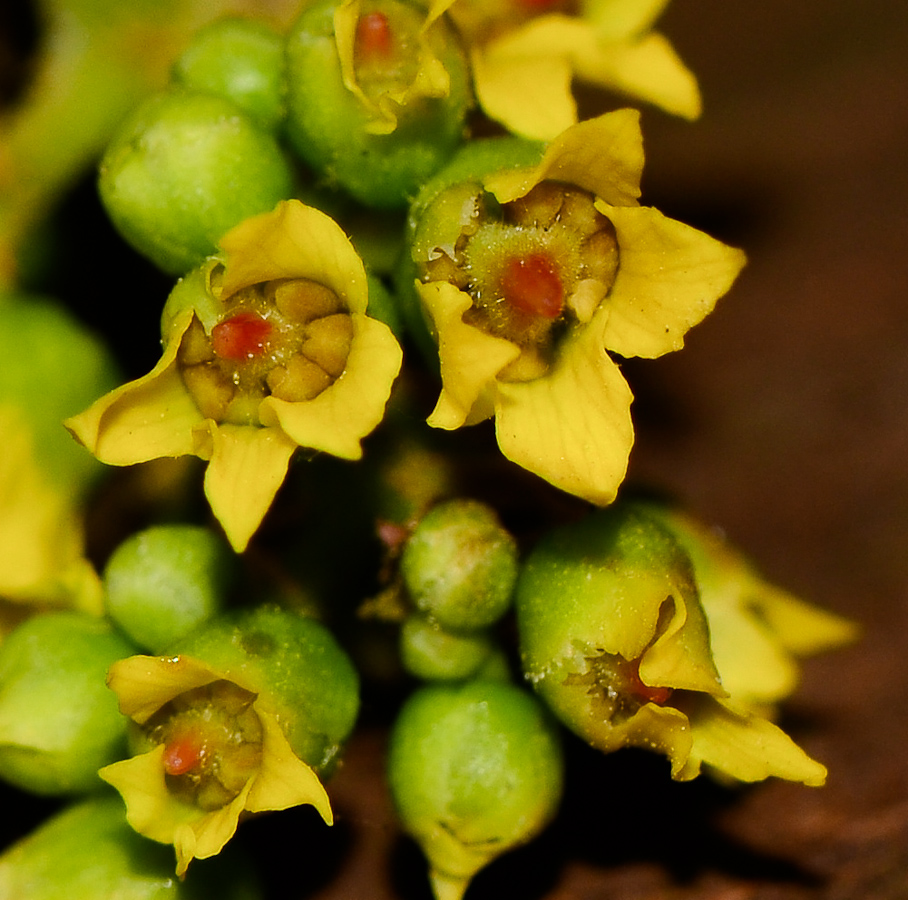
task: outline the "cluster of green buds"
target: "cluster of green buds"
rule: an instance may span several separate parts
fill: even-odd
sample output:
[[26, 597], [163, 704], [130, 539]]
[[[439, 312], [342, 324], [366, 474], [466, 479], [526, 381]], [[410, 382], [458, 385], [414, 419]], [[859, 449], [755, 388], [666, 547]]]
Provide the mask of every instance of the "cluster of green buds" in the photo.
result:
[[[163, 79], [111, 133], [99, 167], [99, 198], [120, 238], [174, 281], [159, 306], [161, 357], [148, 373], [116, 387], [112, 353], [60, 305], [17, 289], [0, 297], [0, 778], [19, 790], [75, 802], [0, 856], [0, 895], [52, 900], [65, 880], [69, 896], [257, 899], [259, 891], [241, 859], [198, 880], [193, 860], [219, 856], [247, 816], [306, 804], [333, 822], [326, 785], [357, 722], [362, 661], [376, 650], [354, 610], [372, 607], [394, 621], [396, 691], [386, 775], [402, 828], [425, 851], [436, 900], [459, 900], [480, 869], [536, 836], [557, 813], [564, 777], [565, 730], [605, 753], [638, 746], [664, 754], [675, 780], [706, 772], [732, 783], [777, 777], [820, 786], [827, 771], [777, 725], [779, 706], [796, 688], [802, 658], [852, 641], [855, 627], [768, 584], [733, 546], [678, 509], [619, 498], [634, 440], [632, 393], [619, 362], [673, 353], [732, 285], [745, 262], [743, 252], [640, 203], [644, 155], [639, 111], [623, 107], [578, 121], [575, 80], [694, 119], [701, 108], [696, 81], [654, 25], [665, 0], [312, 0], [281, 17], [226, 16], [189, 33]], [[0, 182], [0, 277], [10, 266]], [[109, 328], [117, 352], [128, 359], [130, 334]], [[146, 33], [148, 10], [119, 18]], [[142, 477], [165, 503], [140, 501]], [[195, 505], [193, 456], [205, 465]], [[187, 457], [176, 478], [161, 462]]]

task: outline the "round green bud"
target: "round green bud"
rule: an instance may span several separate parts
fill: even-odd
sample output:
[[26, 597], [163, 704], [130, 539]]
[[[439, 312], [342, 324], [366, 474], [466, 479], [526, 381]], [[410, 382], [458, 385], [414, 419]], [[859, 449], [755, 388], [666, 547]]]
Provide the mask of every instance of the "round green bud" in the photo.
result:
[[145, 529], [130, 536], [115, 549], [103, 571], [107, 611], [116, 624], [141, 648], [158, 653], [220, 611], [236, 569], [236, 560], [228, 545], [221, 537], [205, 527], [190, 525], [160, 525]]
[[277, 717], [293, 752], [321, 775], [330, 774], [342, 745], [352, 730], [359, 708], [359, 679], [351, 660], [327, 628], [317, 621], [270, 605], [224, 613], [172, 645], [167, 655], [193, 657], [224, 673], [239, 672], [244, 682]]
[[125, 122], [104, 155], [100, 168], [99, 187], [101, 198], [111, 220], [125, 240], [169, 274], [182, 275], [214, 253], [219, 240], [230, 228], [251, 216], [268, 211], [293, 194], [293, 171], [275, 137], [229, 100], [207, 94], [175, 90], [152, 96]]
[[401, 628], [400, 643], [401, 660], [405, 670], [413, 676], [426, 680], [461, 680], [472, 677], [490, 658], [495, 648], [494, 640], [488, 630], [476, 630], [465, 632], [456, 632], [445, 629], [421, 614], [414, 614], [407, 617]]
[[487, 627], [502, 617], [509, 607], [518, 571], [517, 541], [501, 525], [493, 509], [478, 501], [457, 499], [437, 505], [422, 518], [405, 544], [401, 557], [401, 575], [411, 598], [418, 609], [445, 628], [456, 630], [467, 630]]
[[133, 653], [135, 648], [106, 621], [83, 613], [67, 612], [41, 614], [22, 623], [0, 644], [0, 777], [22, 789], [42, 795], [74, 794], [95, 789], [101, 785], [96, 770], [118, 758], [125, 748], [127, 719], [119, 713], [116, 696], [105, 686], [106, 671], [112, 663]]
[[535, 697], [513, 684], [491, 681], [472, 681], [457, 685], [430, 685], [417, 690], [406, 702], [392, 730], [388, 760], [390, 789], [404, 829], [418, 842], [428, 859], [436, 900], [459, 900], [473, 876], [493, 859], [536, 836], [554, 815], [561, 796], [563, 769], [559, 734]]
[[173, 878], [173, 849], [142, 837], [127, 823], [120, 797], [102, 794], [66, 807], [0, 855], [0, 897], [34, 900], [96, 900], [103, 897], [124, 900], [203, 900], [212, 896], [229, 900], [258, 900], [262, 895], [251, 867], [235, 855], [226, 854], [203, 867], [190, 871], [185, 879]]
[[284, 116], [284, 50], [282, 37], [263, 21], [238, 17], [223, 17], [212, 22], [195, 33], [190, 44], [173, 66], [172, 80], [186, 88], [222, 97], [231, 101], [266, 128], [275, 130]]
[[[348, 72], [343, 67], [335, 29], [338, 0], [324, 0], [305, 9], [287, 35], [287, 130], [292, 147], [310, 167], [366, 205], [383, 209], [402, 208], [417, 192], [421, 184], [439, 168], [464, 139], [464, 122], [472, 101], [468, 63], [455, 31], [445, 19], [438, 19], [423, 32], [426, 8], [403, 0], [378, 0], [361, 12], [355, 26]], [[426, 89], [427, 83], [440, 79], [448, 85], [446, 90]]]
[[16, 406], [32, 431], [33, 447], [45, 473], [57, 483], [79, 492], [89, 485], [104, 467], [73, 439], [63, 426], [62, 420], [79, 412], [118, 383], [119, 377], [111, 354], [101, 341], [60, 304], [48, 298], [14, 295], [0, 301], [0, 406]]

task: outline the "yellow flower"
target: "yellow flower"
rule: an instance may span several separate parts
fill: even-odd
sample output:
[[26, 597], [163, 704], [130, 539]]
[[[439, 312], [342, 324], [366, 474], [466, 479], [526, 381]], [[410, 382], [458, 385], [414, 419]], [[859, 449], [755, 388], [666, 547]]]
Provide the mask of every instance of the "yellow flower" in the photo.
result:
[[651, 28], [669, 0], [585, 0], [578, 15], [571, 12], [578, 5], [558, 0], [456, 0], [450, 11], [470, 50], [477, 100], [488, 116], [504, 124], [512, 132], [536, 139], [549, 140], [578, 120], [571, 88], [573, 79], [615, 91], [656, 105], [669, 112], [693, 119], [700, 115], [701, 101], [696, 79], [679, 58], [666, 38]]
[[361, 440], [381, 421], [392, 384], [401, 366], [401, 351], [388, 327], [366, 315], [368, 295], [364, 266], [339, 226], [323, 213], [293, 200], [280, 203], [273, 212], [250, 218], [233, 229], [219, 242], [222, 252], [178, 283], [167, 303], [162, 320], [164, 355], [151, 373], [111, 392], [66, 425], [100, 460], [113, 465], [127, 465], [160, 457], [193, 454], [208, 461], [204, 492], [235, 550], [243, 550], [272, 502], [297, 446], [325, 452], [347, 459], [361, 458]]
[[[396, 129], [401, 110], [410, 104], [417, 105], [421, 99], [447, 97], [450, 86], [449, 73], [433, 47], [432, 30], [453, 0], [432, 0], [420, 27], [415, 30], [415, 47], [409, 48], [404, 63], [393, 67], [389, 75], [385, 67], [370, 68], [371, 56], [385, 56], [379, 52], [389, 40], [387, 33], [390, 27], [388, 18], [383, 12], [363, 10], [363, 0], [344, 0], [334, 12], [334, 25], [340, 69], [344, 84], [370, 114], [370, 120], [366, 130], [374, 134], [389, 134]], [[378, 45], [375, 51], [357, 54], [358, 44], [362, 52], [363, 43], [367, 48], [372, 44]], [[406, 14], [405, 6], [397, 14]]]
[[747, 559], [719, 533], [678, 509], [652, 503], [635, 503], [635, 507], [668, 529], [689, 555], [694, 566], [701, 600], [709, 622], [712, 653], [722, 677], [722, 682], [737, 706], [771, 718], [775, 717], [776, 705], [794, 692], [800, 677], [800, 659], [843, 646], [857, 639], [858, 628], [853, 622], [801, 600], [781, 588], [766, 581]]
[[[509, 169], [505, 159], [492, 171], [443, 188], [414, 207], [412, 258], [417, 270], [416, 290], [438, 345], [443, 390], [428, 423], [450, 430], [495, 416], [498, 443], [505, 456], [560, 488], [598, 504], [611, 503], [624, 476], [634, 433], [630, 416], [631, 392], [610, 354], [653, 358], [682, 347], [685, 332], [708, 314], [744, 265], [743, 253], [637, 202], [643, 157], [638, 113], [623, 109], [571, 127], [549, 145], [538, 164]], [[476, 141], [473, 148], [487, 166], [492, 154]]]
[[188, 656], [165, 658], [137, 656], [116, 662], [109, 671], [108, 684], [118, 694], [121, 711], [141, 727], [150, 750], [101, 769], [99, 775], [121, 793], [127, 805], [127, 820], [137, 832], [155, 841], [173, 844], [177, 855], [177, 875], [183, 875], [192, 859], [216, 855], [233, 835], [243, 814], [312, 804], [329, 825], [333, 820], [327, 793], [312, 768], [295, 755], [279, 723], [277, 711], [268, 707], [266, 695], [257, 693], [255, 684], [247, 683], [241, 670], [224, 672]]
[[631, 507], [616, 505], [552, 532], [530, 553], [519, 579], [516, 603], [525, 675], [563, 723], [593, 746], [608, 753], [628, 745], [656, 750], [670, 759], [672, 778], [689, 781], [705, 766], [722, 776], [748, 782], [774, 776], [815, 786], [823, 785], [827, 772], [776, 725], [737, 701], [725, 684], [720, 658], [711, 653], [709, 619], [700, 602], [694, 569], [682, 546], [654, 519]]

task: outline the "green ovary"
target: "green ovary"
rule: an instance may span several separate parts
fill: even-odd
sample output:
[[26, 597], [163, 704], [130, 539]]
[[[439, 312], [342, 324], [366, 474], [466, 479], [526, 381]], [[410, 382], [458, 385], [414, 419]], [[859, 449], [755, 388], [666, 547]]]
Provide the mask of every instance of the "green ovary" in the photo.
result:
[[[335, 382], [345, 369], [353, 335], [353, 323], [342, 300], [331, 289], [308, 279], [280, 279], [252, 285], [226, 298], [222, 318], [207, 332], [196, 316], [182, 340], [177, 359], [183, 380], [203, 415], [218, 422], [258, 425], [258, 405], [267, 395], [294, 403], [313, 399]], [[212, 278], [214, 291], [218, 279]]]

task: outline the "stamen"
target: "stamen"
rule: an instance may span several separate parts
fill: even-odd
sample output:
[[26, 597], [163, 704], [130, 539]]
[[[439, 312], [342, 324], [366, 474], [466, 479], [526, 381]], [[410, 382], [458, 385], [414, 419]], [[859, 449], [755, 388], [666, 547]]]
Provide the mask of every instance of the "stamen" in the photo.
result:
[[204, 743], [198, 734], [191, 732], [180, 734], [166, 743], [164, 751], [163, 764], [166, 773], [173, 776], [183, 775], [195, 768], [201, 761], [205, 747]]
[[264, 318], [253, 312], [242, 312], [219, 323], [212, 328], [211, 341], [214, 352], [223, 359], [238, 361], [256, 356], [262, 353], [265, 344], [271, 333], [272, 327]]
[[505, 299], [514, 309], [527, 314], [553, 319], [560, 315], [563, 307], [564, 287], [557, 269], [548, 255], [544, 253], [532, 253], [525, 257], [513, 257], [506, 263], [504, 273], [501, 280], [501, 290]]
[[389, 20], [387, 15], [378, 11], [373, 11], [362, 15], [357, 22], [355, 38], [355, 57], [359, 61], [390, 57], [393, 49], [393, 39]]

